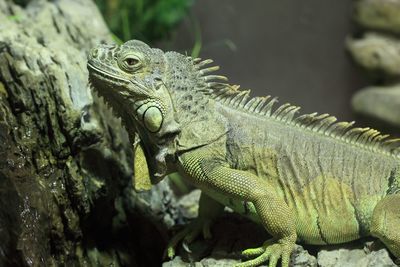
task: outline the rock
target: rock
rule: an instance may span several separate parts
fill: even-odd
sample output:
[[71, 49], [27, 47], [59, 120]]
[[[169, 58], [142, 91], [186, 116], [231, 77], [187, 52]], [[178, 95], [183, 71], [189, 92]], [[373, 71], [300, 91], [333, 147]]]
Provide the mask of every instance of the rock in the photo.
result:
[[186, 267], [190, 266], [190, 263], [184, 262], [181, 258], [180, 256], [175, 256], [171, 261], [165, 262], [162, 265], [162, 267]]
[[390, 257], [388, 251], [385, 249], [381, 249], [377, 251], [373, 251], [364, 257], [360, 259], [358, 266], [379, 267], [395, 267], [397, 266]]
[[209, 267], [230, 267], [236, 264], [240, 263], [240, 261], [239, 260], [231, 259], [221, 259], [207, 258], [200, 261], [200, 266]]
[[360, 248], [339, 248], [339, 249], [328, 251], [330, 250], [321, 250], [318, 254], [318, 266], [323, 267], [394, 267], [396, 266], [389, 256], [389, 255], [386, 249], [381, 249], [377, 251], [373, 251], [367, 254], [364, 249]]
[[190, 192], [190, 193], [183, 196], [179, 199], [178, 204], [183, 216], [189, 219], [193, 219], [197, 217], [198, 213], [199, 202], [201, 191], [202, 190], [196, 189]]
[[240, 262], [240, 261], [232, 259], [222, 259], [206, 258], [202, 260], [199, 262], [187, 262], [183, 261], [181, 257], [177, 256], [172, 261], [163, 263], [162, 267], [193, 267], [191, 266], [198, 267], [230, 267]]
[[352, 106], [355, 112], [359, 113], [377, 120], [385, 122], [390, 125], [400, 127], [400, 85], [395, 85], [393, 86], [371, 86], [357, 92], [353, 97], [352, 102]]
[[317, 261], [316, 257], [309, 254], [307, 250], [305, 250], [302, 246], [298, 245], [296, 245], [296, 247], [291, 257], [291, 266], [300, 267], [316, 267], [317, 265]]
[[132, 185], [134, 159], [128, 135], [121, 123], [99, 98], [91, 95], [86, 67], [87, 55], [91, 48], [101, 42], [112, 43], [112, 37], [92, 0], [75, 0], [39, 1], [0, 1], [0, 229], [0, 266], [159, 266], [167, 237], [167, 231], [180, 217], [175, 198], [166, 180], [162, 182], [151, 190], [142, 194], [134, 192]]
[[355, 6], [354, 19], [358, 24], [367, 29], [382, 30], [391, 32], [396, 33], [400, 33], [400, 0], [360, 0], [355, 2]]
[[381, 34], [375, 33], [366, 33], [361, 39], [347, 38], [346, 46], [355, 62], [360, 66], [370, 72], [374, 72], [384, 76], [393, 77], [400, 77], [400, 41], [396, 38]]

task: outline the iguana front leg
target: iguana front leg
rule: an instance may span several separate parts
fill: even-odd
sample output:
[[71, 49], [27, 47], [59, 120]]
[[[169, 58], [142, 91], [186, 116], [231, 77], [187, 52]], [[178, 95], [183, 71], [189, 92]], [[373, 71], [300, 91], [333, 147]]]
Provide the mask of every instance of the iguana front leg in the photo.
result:
[[268, 182], [249, 172], [229, 168], [222, 160], [219, 161], [210, 155], [207, 156], [204, 150], [188, 152], [181, 156], [180, 161], [182, 165], [183, 172], [192, 182], [201, 188], [206, 188], [217, 191], [230, 197], [252, 202], [254, 205], [257, 213], [266, 229], [275, 239], [268, 241], [260, 248], [244, 251], [244, 254], [256, 256], [256, 258], [237, 265], [243, 267], [257, 266], [269, 259], [269, 267], [275, 267], [279, 258], [282, 258], [282, 267], [288, 267], [290, 255], [294, 247], [297, 236], [295, 228], [294, 217], [291, 211], [285, 202], [275, 192]]

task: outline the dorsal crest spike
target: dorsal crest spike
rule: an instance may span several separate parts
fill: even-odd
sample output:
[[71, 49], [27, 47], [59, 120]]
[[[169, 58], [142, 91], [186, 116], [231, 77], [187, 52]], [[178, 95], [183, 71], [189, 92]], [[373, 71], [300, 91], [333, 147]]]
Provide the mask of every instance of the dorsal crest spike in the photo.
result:
[[216, 99], [220, 99], [227, 98], [227, 96], [226, 98], [227, 94], [231, 94], [229, 90], [226, 89], [228, 88], [221, 88], [221, 90], [219, 90], [216, 94], [215, 92], [214, 96]]
[[231, 89], [235, 91], [239, 91], [240, 85], [233, 85], [232, 84]]
[[230, 103], [236, 107], [241, 107], [240, 104], [241, 102], [242, 104], [243, 100], [248, 98], [249, 96], [249, 91], [237, 91], [236, 95], [232, 100]]
[[209, 64], [213, 63], [213, 60], [212, 59], [208, 59], [201, 61], [201, 58], [198, 58], [194, 59], [198, 61], [196, 61], [198, 68], [201, 68]]
[[251, 99], [244, 105], [244, 109], [249, 110], [251, 110], [251, 107], [255, 104], [253, 103], [257, 103], [258, 105], [259, 99], [256, 97], [255, 97]]
[[204, 80], [208, 82], [208, 81], [219, 80], [224, 81], [228, 81], [228, 78], [226, 76], [218, 75], [206, 75], [208, 76], [204, 76]]
[[266, 97], [262, 97], [262, 99], [258, 105], [255, 110], [255, 113], [260, 113], [263, 108], [265, 104], [271, 96], [264, 96]]
[[323, 118], [317, 123], [316, 124], [313, 128], [313, 130], [318, 131], [327, 131], [337, 120], [337, 118], [329, 115], [324, 118]]
[[255, 112], [256, 110], [256, 109], [264, 99], [261, 97], [253, 97], [255, 98], [251, 98], [250, 101], [249, 101], [244, 105], [244, 109], [245, 109], [251, 112]]
[[361, 137], [360, 135], [359, 141], [365, 144], [366, 144], [371, 141], [369, 140], [374, 136], [377, 131], [374, 129], [369, 129], [369, 130], [363, 133]]
[[272, 116], [276, 118], [280, 118], [280, 114], [289, 107], [292, 106], [288, 103], [286, 103], [280, 106], [273, 112]]
[[307, 125], [305, 126], [309, 126], [313, 131], [317, 131], [319, 127], [320, 127], [323, 122], [325, 118], [329, 117], [330, 115], [325, 113], [325, 114], [316, 115], [310, 118]]
[[250, 92], [252, 91], [248, 90], [244, 90], [246, 91], [242, 91], [247, 93], [244, 93], [243, 97], [238, 105], [242, 107], [244, 107], [250, 97]]
[[226, 88], [226, 84], [225, 83], [215, 82], [208, 82], [207, 85], [208, 88], [213, 88], [215, 90], [219, 90], [223, 88]]
[[300, 109], [300, 107], [295, 106], [291, 106], [285, 110], [287, 110], [287, 112], [285, 112], [284, 119], [282, 119], [286, 122], [288, 122], [292, 121], [292, 120], [294, 116]]
[[318, 113], [314, 112], [316, 113], [305, 114], [298, 116], [295, 120], [295, 124], [301, 126], [305, 126], [312, 122], [314, 119], [314, 118]]
[[272, 112], [272, 107], [273, 109], [274, 104], [278, 102], [278, 98], [277, 97], [273, 97], [262, 109], [260, 113], [265, 115], [270, 116]]
[[214, 66], [210, 67], [202, 69], [199, 70], [200, 75], [203, 76], [206, 74], [213, 72], [214, 72], [220, 69], [220, 67], [218, 66]]

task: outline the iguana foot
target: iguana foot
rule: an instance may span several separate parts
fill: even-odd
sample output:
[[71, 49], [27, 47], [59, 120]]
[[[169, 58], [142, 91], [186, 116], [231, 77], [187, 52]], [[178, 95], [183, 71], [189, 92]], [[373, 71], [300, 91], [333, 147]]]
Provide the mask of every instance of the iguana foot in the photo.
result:
[[256, 258], [241, 263], [236, 265], [235, 267], [249, 267], [258, 266], [265, 262], [269, 260], [269, 267], [275, 267], [281, 257], [282, 267], [289, 267], [290, 256], [295, 245], [294, 241], [290, 241], [286, 239], [282, 239], [278, 240], [274, 239], [270, 239], [265, 242], [262, 247], [247, 249], [242, 252], [242, 255], [249, 257], [256, 257]]
[[197, 218], [188, 225], [181, 231], [176, 234], [169, 242], [165, 253], [167, 257], [171, 259], [175, 256], [175, 249], [179, 242], [183, 240], [188, 243], [190, 243], [193, 241], [202, 233], [204, 239], [209, 239], [212, 237], [211, 230], [210, 231], [212, 220]]

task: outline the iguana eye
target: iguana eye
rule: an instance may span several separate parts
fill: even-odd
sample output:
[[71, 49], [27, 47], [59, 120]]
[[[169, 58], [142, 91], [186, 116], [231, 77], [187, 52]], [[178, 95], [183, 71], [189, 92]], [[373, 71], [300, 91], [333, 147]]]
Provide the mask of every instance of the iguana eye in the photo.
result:
[[139, 63], [139, 60], [135, 58], [129, 57], [130, 58], [126, 58], [125, 61], [128, 66], [133, 66]]
[[139, 58], [134, 55], [126, 55], [124, 56], [118, 60], [118, 64], [121, 69], [127, 72], [133, 72], [140, 68], [141, 66], [141, 62]]

